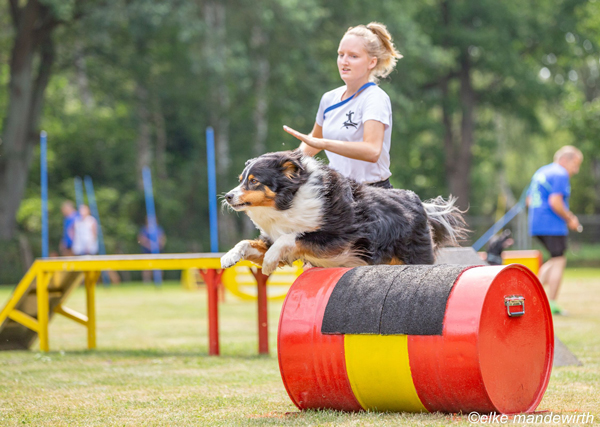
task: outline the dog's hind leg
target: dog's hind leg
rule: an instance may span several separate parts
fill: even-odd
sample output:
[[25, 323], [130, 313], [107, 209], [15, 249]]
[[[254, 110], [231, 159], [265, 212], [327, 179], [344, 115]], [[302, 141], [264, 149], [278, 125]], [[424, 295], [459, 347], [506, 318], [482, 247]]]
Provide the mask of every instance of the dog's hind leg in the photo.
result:
[[431, 242], [426, 242], [409, 248], [404, 257], [406, 264], [412, 265], [421, 264], [426, 265], [430, 265], [434, 263], [435, 259], [433, 245]]
[[400, 259], [396, 257], [392, 257], [392, 258], [388, 264], [389, 265], [405, 265], [405, 262]]
[[265, 254], [269, 248], [267, 244], [264, 240], [256, 239], [258, 240], [244, 240], [240, 242], [232, 249], [221, 258], [221, 264], [222, 268], [228, 268], [234, 265], [238, 262], [243, 259], [251, 261], [261, 265], [263, 261]]

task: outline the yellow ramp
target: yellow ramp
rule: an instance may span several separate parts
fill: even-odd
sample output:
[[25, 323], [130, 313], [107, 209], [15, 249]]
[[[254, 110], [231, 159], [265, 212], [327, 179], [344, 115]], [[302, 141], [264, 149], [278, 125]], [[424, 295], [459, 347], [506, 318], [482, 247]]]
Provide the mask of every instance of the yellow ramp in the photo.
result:
[[[38, 309], [36, 268], [32, 267], [17, 286], [13, 294], [0, 314], [0, 351], [9, 350], [29, 349], [37, 337], [39, 333], [35, 330], [38, 316]], [[62, 305], [68, 296], [83, 280], [84, 274], [80, 272], [54, 272], [50, 278], [48, 285], [48, 299], [49, 303], [48, 320], [52, 318], [56, 308]]]
[[[0, 350], [28, 349], [38, 336], [41, 351], [49, 351], [49, 337], [48, 324], [54, 313], [59, 314], [86, 327], [88, 334], [88, 349], [96, 348], [95, 286], [101, 271], [144, 270], [175, 270], [206, 269], [221, 270], [220, 259], [223, 253], [197, 253], [195, 254], [148, 254], [114, 255], [49, 258], [36, 260], [32, 266], [15, 289], [13, 294], [5, 306], [0, 312]], [[70, 293], [83, 282], [86, 288], [86, 316], [63, 305]], [[238, 265], [249, 267], [255, 265], [247, 261], [241, 261]]]

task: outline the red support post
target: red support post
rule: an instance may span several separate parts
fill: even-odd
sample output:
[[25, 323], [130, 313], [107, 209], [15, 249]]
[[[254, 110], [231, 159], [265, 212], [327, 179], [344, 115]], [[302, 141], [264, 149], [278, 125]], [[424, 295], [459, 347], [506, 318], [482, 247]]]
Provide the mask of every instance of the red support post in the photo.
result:
[[219, 301], [220, 303], [224, 303], [225, 301], [225, 287], [221, 280], [220, 279], [218, 285]]
[[207, 269], [209, 270], [199, 270], [206, 284], [208, 301], [208, 318], [209, 340], [209, 355], [219, 355], [219, 330], [218, 307], [219, 299], [218, 290], [221, 277], [223, 271], [221, 270]]
[[259, 354], [269, 354], [268, 329], [267, 298], [267, 280], [269, 276], [263, 274], [261, 269], [257, 268], [255, 273], [254, 269], [251, 269], [252, 273], [256, 279], [258, 290], [257, 294], [258, 296], [258, 330]]

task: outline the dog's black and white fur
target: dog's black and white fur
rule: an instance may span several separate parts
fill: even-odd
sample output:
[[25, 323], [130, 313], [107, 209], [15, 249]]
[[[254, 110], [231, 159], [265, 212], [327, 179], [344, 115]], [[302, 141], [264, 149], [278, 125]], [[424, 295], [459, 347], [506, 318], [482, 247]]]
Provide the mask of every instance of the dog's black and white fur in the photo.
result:
[[349, 267], [380, 264], [433, 264], [435, 247], [447, 244], [455, 244], [457, 239], [464, 237], [466, 231], [461, 213], [454, 205], [454, 200], [444, 201], [441, 196], [423, 204], [414, 191], [378, 188], [361, 184], [345, 177], [319, 161], [296, 151], [270, 153], [248, 161], [240, 179], [240, 184], [225, 195], [225, 203], [235, 211], [244, 211], [262, 233], [257, 240], [243, 240], [221, 258], [222, 268], [230, 267], [244, 258], [261, 265], [264, 274], [271, 274], [279, 265], [290, 264], [298, 258], [319, 267]]

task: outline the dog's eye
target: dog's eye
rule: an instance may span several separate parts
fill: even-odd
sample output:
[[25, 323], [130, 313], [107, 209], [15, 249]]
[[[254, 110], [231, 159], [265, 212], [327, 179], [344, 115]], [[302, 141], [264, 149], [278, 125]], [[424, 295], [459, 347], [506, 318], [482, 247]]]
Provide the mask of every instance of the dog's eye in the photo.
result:
[[253, 178], [252, 177], [249, 181], [250, 183], [254, 185], [254, 184], [258, 184], [259, 181], [257, 179]]

